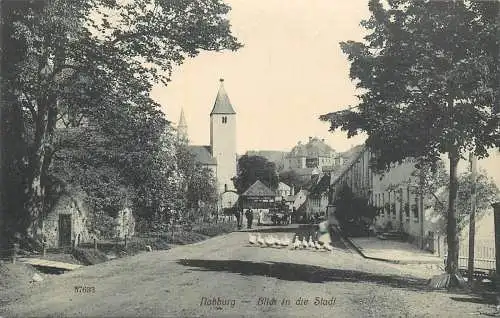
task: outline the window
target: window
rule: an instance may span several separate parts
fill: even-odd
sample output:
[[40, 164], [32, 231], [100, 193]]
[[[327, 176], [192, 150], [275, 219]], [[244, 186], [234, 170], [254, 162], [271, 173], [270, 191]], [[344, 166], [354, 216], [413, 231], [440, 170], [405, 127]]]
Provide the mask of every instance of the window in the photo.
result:
[[223, 116], [222, 119], [222, 123], [224, 123], [222, 124], [227, 123], [227, 116]]

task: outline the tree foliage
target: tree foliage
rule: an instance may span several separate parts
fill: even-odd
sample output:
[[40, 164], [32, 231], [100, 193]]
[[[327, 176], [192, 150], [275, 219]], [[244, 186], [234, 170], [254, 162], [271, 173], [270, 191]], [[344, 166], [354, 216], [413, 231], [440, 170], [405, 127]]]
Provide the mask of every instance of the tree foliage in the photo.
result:
[[[7, 133], [1, 153], [12, 153], [11, 157], [2, 159], [2, 171], [14, 166], [19, 170], [3, 179], [3, 187], [14, 182], [25, 196], [14, 196], [15, 200], [22, 199], [20, 205], [10, 201], [3, 212], [7, 217], [3, 228], [24, 232], [37, 221], [46, 209], [44, 198], [50, 185], [50, 173], [57, 152], [63, 149], [56, 132], [59, 124], [69, 127], [95, 127], [91, 138], [99, 138], [99, 149], [92, 149], [84, 154], [80, 145], [71, 156], [74, 163], [81, 164], [82, 158], [95, 155], [93, 164], [103, 160], [116, 171], [117, 182], [133, 187], [139, 204], [148, 206], [164, 204], [173, 198], [162, 191], [177, 183], [171, 152], [176, 153], [168, 139], [168, 124], [158, 104], [148, 96], [154, 82], [169, 82], [173, 65], [181, 64], [185, 58], [195, 56], [202, 50], [236, 50], [241, 46], [231, 33], [227, 15], [230, 8], [220, 0], [170, 1], [144, 0], [123, 2], [104, 0], [71, 1], [67, 0], [40, 0], [36, 1], [2, 1], [2, 72], [1, 76], [2, 94], [2, 123]], [[97, 180], [105, 180], [109, 170], [103, 168], [94, 170]]]
[[279, 182], [275, 164], [264, 157], [244, 155], [238, 159], [237, 175], [233, 181], [237, 192], [241, 194], [245, 191], [254, 183], [259, 180], [272, 189], [276, 189]]
[[471, 151], [480, 158], [487, 156], [487, 148], [500, 147], [499, 128], [499, 117], [494, 111], [495, 100], [498, 96], [499, 53], [498, 24], [499, 2], [423, 1], [390, 0], [386, 9], [379, 0], [371, 0], [368, 5], [372, 16], [361, 25], [370, 31], [363, 43], [351, 41], [341, 43], [341, 47], [351, 62], [350, 75], [362, 92], [359, 96], [359, 103], [356, 108], [322, 115], [321, 119], [330, 122], [332, 131], [341, 128], [351, 137], [362, 131], [368, 134], [366, 144], [376, 155], [373, 167], [379, 169], [388, 169], [393, 162], [399, 162], [408, 157], [417, 158], [421, 161], [436, 162], [442, 153], [447, 153], [450, 161], [450, 186], [447, 217], [448, 227], [448, 259], [447, 272], [454, 275], [458, 273], [458, 240], [456, 228], [455, 207], [458, 186], [457, 179], [457, 164], [467, 151]]
[[177, 157], [179, 169], [185, 177], [184, 183], [186, 208], [197, 213], [196, 217], [208, 216], [216, 206], [217, 200], [217, 185], [215, 176], [211, 170], [196, 163], [193, 155], [189, 150], [186, 144], [181, 141], [178, 143], [177, 150]]
[[[425, 196], [425, 204], [424, 208], [433, 208], [436, 214], [441, 216], [446, 220], [448, 209], [446, 202], [446, 195], [449, 191], [449, 178], [443, 161], [439, 160], [432, 165], [420, 165], [412, 174], [412, 176], [422, 177], [419, 191]], [[481, 218], [483, 214], [491, 208], [491, 204], [499, 199], [500, 191], [494, 181], [488, 175], [486, 171], [480, 170], [476, 177], [476, 217]], [[466, 226], [471, 209], [472, 174], [469, 170], [458, 175], [457, 209], [457, 227], [459, 232]], [[398, 188], [405, 184], [393, 184], [393, 188]], [[410, 186], [415, 186], [415, 183], [410, 182]]]
[[292, 187], [292, 186], [295, 187], [297, 191], [302, 187], [303, 187], [310, 181], [310, 177], [308, 176], [306, 177], [302, 177], [297, 174], [297, 172], [292, 169], [288, 170], [286, 170], [279, 173], [279, 180]]
[[[500, 191], [493, 180], [487, 175], [486, 171], [480, 171], [476, 177], [476, 220], [481, 218], [485, 213], [491, 209], [491, 204], [499, 200]], [[472, 201], [471, 193], [473, 181], [472, 180], [472, 174], [469, 172], [459, 174], [458, 178], [457, 211], [457, 225], [459, 234], [468, 224], [469, 216], [471, 211]], [[446, 182], [441, 189], [441, 194], [430, 198], [434, 203], [433, 205], [437, 213], [445, 217], [447, 213], [446, 204], [442, 203], [446, 201], [442, 194], [449, 191], [449, 187]]]
[[335, 207], [336, 205], [335, 215], [343, 231], [347, 235], [363, 235], [367, 233], [369, 225], [370, 225], [378, 212], [374, 206], [371, 206], [366, 198], [356, 196], [348, 185], [344, 184], [335, 199]]

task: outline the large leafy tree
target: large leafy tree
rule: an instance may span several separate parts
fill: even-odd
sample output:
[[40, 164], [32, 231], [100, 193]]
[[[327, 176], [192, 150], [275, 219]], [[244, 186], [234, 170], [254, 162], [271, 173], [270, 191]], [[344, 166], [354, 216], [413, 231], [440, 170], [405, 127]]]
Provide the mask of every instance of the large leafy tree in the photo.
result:
[[[420, 191], [425, 197], [425, 204], [424, 208], [428, 208], [432, 207], [436, 215], [442, 216], [445, 220], [448, 212], [446, 201], [446, 196], [449, 191], [449, 175], [442, 160], [440, 160], [431, 165], [422, 165], [412, 173], [420, 182]], [[476, 217], [480, 218], [491, 208], [491, 204], [497, 200], [500, 193], [500, 191], [494, 182], [485, 170], [481, 170], [476, 177]], [[471, 209], [471, 195], [473, 182], [471, 171], [458, 174], [458, 186], [456, 214], [458, 232], [460, 233], [467, 224]], [[410, 179], [408, 183], [390, 184], [396, 188], [407, 185], [414, 185]], [[440, 230], [447, 231], [444, 228]]]
[[215, 208], [217, 201], [217, 194], [216, 179], [211, 169], [202, 166], [196, 163], [194, 156], [189, 150], [188, 146], [184, 141], [180, 140], [177, 144], [177, 153], [178, 167], [184, 177], [184, 195], [183, 199], [185, 203], [185, 207], [189, 210], [197, 213], [197, 217], [205, 216], [209, 215], [209, 210]]
[[[118, 171], [127, 171], [126, 176], [131, 183], [140, 183], [146, 169], [131, 169], [143, 166], [143, 159], [154, 160], [146, 153], [157, 146], [167, 124], [157, 104], [148, 96], [152, 83], [160, 81], [168, 83], [173, 65], [182, 63], [185, 58], [195, 56], [202, 50], [237, 49], [241, 46], [231, 34], [229, 22], [226, 17], [230, 8], [220, 0], [170, 1], [148, 0], [120, 2], [112, 0], [88, 0], [80, 1], [58, 0], [40, 0], [36, 1], [2, 1], [2, 101], [2, 114], [7, 114], [2, 121], [8, 124], [9, 141], [1, 151], [9, 153], [13, 149], [18, 149], [3, 163], [2, 170], [15, 165], [20, 173], [10, 175], [23, 190], [22, 209], [8, 208], [8, 220], [24, 219], [15, 230], [24, 231], [32, 221], [36, 221], [45, 209], [44, 197], [50, 184], [49, 173], [57, 148], [56, 124], [64, 119], [69, 126], [77, 126], [86, 123], [100, 128], [117, 162]], [[3, 227], [13, 229], [15, 224], [9, 221]], [[18, 140], [22, 140], [26, 148], [19, 149]], [[6, 185], [11, 182], [2, 178]]]
[[368, 136], [366, 143], [377, 156], [373, 168], [388, 169], [391, 162], [401, 162], [404, 158], [413, 157], [432, 164], [438, 160], [441, 154], [447, 154], [450, 166], [447, 218], [448, 257], [447, 272], [455, 283], [458, 276], [458, 242], [456, 212], [456, 202], [458, 186], [457, 165], [466, 152], [471, 151], [480, 158], [487, 156], [487, 148], [500, 146], [499, 133], [499, 117], [494, 112], [495, 99], [498, 95], [499, 54], [498, 23], [499, 2], [422, 1], [390, 0], [385, 8], [379, 0], [373, 0], [368, 3], [372, 16], [361, 24], [370, 31], [363, 43], [351, 41], [341, 43], [342, 49], [351, 62], [350, 75], [362, 92], [359, 96], [359, 104], [347, 110], [323, 115], [321, 119], [331, 122], [331, 131], [341, 127], [351, 137], [364, 130]]
[[290, 186], [291, 186], [295, 187], [297, 191], [302, 187], [306, 185], [310, 180], [310, 176], [304, 177], [299, 176], [295, 170], [291, 169], [292, 170], [286, 170], [279, 173], [279, 180]]
[[[495, 202], [499, 199], [500, 192], [494, 181], [489, 177], [485, 171], [480, 171], [476, 178], [475, 184], [476, 198], [476, 218], [479, 219], [483, 216], [485, 212], [491, 209], [491, 204]], [[459, 234], [468, 225], [469, 217], [472, 205], [472, 198], [471, 194], [473, 183], [472, 174], [469, 172], [458, 175], [458, 179], [457, 208], [457, 226]], [[435, 196], [433, 201], [435, 202], [434, 206], [437, 212], [445, 217], [447, 213], [445, 202], [440, 196]], [[447, 183], [442, 188], [449, 191], [449, 187]]]
[[245, 191], [255, 182], [259, 180], [272, 189], [276, 189], [279, 182], [278, 175], [276, 169], [276, 165], [272, 162], [261, 156], [254, 156], [244, 155], [238, 159], [237, 174], [233, 181], [237, 192], [241, 194]]

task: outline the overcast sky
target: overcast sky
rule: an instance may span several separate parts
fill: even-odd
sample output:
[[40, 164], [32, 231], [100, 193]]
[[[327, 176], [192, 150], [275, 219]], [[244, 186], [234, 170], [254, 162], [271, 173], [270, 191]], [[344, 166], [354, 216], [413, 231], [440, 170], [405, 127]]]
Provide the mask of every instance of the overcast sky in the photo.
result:
[[360, 20], [368, 15], [367, 1], [295, 0], [229, 0], [232, 9], [230, 16], [233, 32], [245, 46], [237, 52], [203, 53], [193, 59], [188, 60], [174, 72], [171, 83], [167, 87], [160, 85], [154, 88], [153, 97], [162, 104], [169, 120], [178, 123], [180, 111], [183, 106], [187, 121], [189, 136], [193, 144], [209, 144], [209, 114], [213, 105], [219, 84], [219, 78], [223, 76], [226, 90], [237, 114], [237, 149], [240, 154], [248, 150], [290, 150], [299, 140], [306, 141], [310, 135], [325, 138], [332, 147], [339, 150], [346, 150], [352, 144], [358, 144], [364, 140], [347, 140], [342, 133], [328, 133], [328, 124], [317, 120], [320, 115], [356, 102], [354, 88], [348, 76], [348, 62], [340, 49], [339, 42], [346, 40], [360, 40], [362, 30], [359, 26]]
[[[152, 97], [161, 104], [168, 120], [178, 123], [181, 107], [184, 111], [188, 126], [188, 133], [192, 144], [209, 144], [209, 114], [213, 106], [221, 77], [225, 79], [224, 85], [237, 115], [237, 152], [242, 154], [249, 150], [290, 150], [299, 140], [305, 142], [310, 135], [324, 138], [328, 144], [338, 151], [343, 151], [364, 141], [364, 136], [347, 139], [345, 133], [339, 131], [332, 133], [328, 131], [328, 124], [318, 120], [319, 115], [356, 104], [356, 91], [349, 77], [349, 62], [338, 45], [342, 41], [363, 39], [364, 31], [358, 23], [369, 16], [367, 0], [226, 0], [232, 7], [230, 18], [234, 35], [245, 45], [238, 52], [204, 52], [175, 69], [169, 86], [157, 85], [152, 92]], [[497, 154], [494, 158], [479, 162], [480, 167], [485, 167], [500, 185], [499, 158]]]

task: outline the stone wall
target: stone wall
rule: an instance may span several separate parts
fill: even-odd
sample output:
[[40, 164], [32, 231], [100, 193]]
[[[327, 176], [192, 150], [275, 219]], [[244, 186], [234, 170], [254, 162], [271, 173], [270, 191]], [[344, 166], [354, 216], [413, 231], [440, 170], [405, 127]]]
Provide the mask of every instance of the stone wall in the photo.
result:
[[90, 234], [87, 227], [88, 213], [89, 213], [85, 206], [82, 198], [78, 195], [62, 194], [60, 198], [56, 202], [52, 209], [46, 217], [44, 221], [44, 235], [46, 239], [47, 245], [50, 248], [59, 247], [59, 219], [61, 214], [70, 215], [71, 217], [71, 240], [74, 240], [76, 244], [80, 241], [81, 242], [90, 241]]
[[[43, 225], [43, 232], [48, 248], [56, 248], [60, 247], [59, 230], [59, 225], [60, 215], [69, 215], [71, 219], [71, 243], [77, 245], [80, 243], [92, 242], [94, 238], [101, 239], [107, 238], [92, 231], [92, 223], [99, 222], [99, 218], [95, 219], [95, 214], [85, 205], [85, 195], [83, 192], [73, 191], [74, 192], [61, 194], [44, 220]], [[123, 239], [126, 235], [131, 238], [135, 233], [135, 219], [131, 208], [123, 208], [118, 214], [110, 228], [109, 238], [119, 238]], [[41, 229], [38, 229], [37, 234], [41, 234]], [[108, 217], [111, 221], [114, 219]]]

